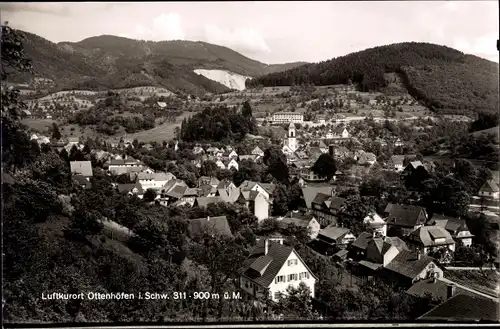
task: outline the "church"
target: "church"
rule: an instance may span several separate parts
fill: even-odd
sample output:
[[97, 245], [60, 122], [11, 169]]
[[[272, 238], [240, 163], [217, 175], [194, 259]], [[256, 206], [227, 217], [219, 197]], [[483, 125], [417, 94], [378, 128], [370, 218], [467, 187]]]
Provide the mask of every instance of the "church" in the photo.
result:
[[282, 152], [287, 155], [291, 155], [295, 153], [297, 150], [299, 146], [297, 142], [296, 133], [296, 128], [293, 122], [290, 122], [290, 124], [288, 130], [288, 137], [283, 141], [283, 145]]

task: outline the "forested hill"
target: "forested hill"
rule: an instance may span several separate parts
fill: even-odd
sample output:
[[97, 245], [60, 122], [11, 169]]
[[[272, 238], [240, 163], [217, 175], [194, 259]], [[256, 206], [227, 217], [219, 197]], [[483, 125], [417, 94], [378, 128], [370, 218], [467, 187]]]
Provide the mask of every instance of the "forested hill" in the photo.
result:
[[427, 43], [410, 42], [389, 45], [372, 48], [315, 64], [308, 64], [285, 71], [271, 74], [247, 81], [247, 87], [264, 86], [283, 86], [295, 84], [310, 83], [317, 85], [346, 84], [349, 80], [358, 85], [359, 91], [378, 91], [388, 86], [383, 73], [395, 72], [400, 74], [403, 82], [411, 95], [426, 105], [438, 112], [445, 113], [468, 113], [480, 111], [498, 111], [498, 80], [499, 68], [498, 64], [475, 56], [469, 55], [448, 47]]

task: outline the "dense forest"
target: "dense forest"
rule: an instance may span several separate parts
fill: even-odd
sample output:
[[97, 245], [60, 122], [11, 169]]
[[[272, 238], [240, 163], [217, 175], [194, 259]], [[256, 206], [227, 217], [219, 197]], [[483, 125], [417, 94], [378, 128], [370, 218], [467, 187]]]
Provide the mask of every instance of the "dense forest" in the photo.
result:
[[201, 112], [189, 118], [184, 119], [181, 126], [180, 135], [182, 140], [187, 142], [200, 141], [226, 141], [230, 142], [236, 140], [240, 140], [244, 138], [246, 134], [255, 134], [257, 131], [256, 123], [250, 112], [250, 116], [241, 113], [236, 109], [223, 106], [212, 108], [208, 108]]
[[379, 91], [388, 85], [384, 77], [384, 73], [394, 72], [400, 74], [403, 82], [411, 95], [430, 108], [441, 113], [468, 113], [482, 111], [494, 112], [498, 110], [498, 64], [472, 55], [466, 55], [454, 49], [433, 44], [412, 42], [381, 46], [350, 54], [315, 64], [308, 64], [282, 72], [274, 73], [247, 81], [247, 87], [268, 86], [287, 86], [308, 83], [319, 85], [347, 84], [351, 82], [357, 84], [360, 91]]

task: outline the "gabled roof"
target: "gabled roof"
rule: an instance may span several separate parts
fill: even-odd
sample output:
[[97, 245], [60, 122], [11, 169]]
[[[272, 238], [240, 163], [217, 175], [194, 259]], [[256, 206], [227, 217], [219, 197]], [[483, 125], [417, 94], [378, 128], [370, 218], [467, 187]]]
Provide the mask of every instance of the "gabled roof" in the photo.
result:
[[403, 165], [404, 160], [405, 156], [403, 155], [395, 155], [391, 156], [391, 163], [395, 165]]
[[[269, 287], [281, 269], [292, 252], [294, 251], [292, 247], [286, 246], [276, 242], [268, 241], [268, 252], [265, 256], [265, 239], [260, 239], [259, 241], [250, 253], [250, 256], [245, 261], [242, 268], [243, 275], [244, 275], [262, 287]], [[297, 257], [309, 271], [313, 277], [317, 279], [315, 275], [310, 271], [306, 264], [296, 252]], [[272, 260], [269, 264], [268, 261], [271, 258]]]
[[[448, 231], [442, 227], [438, 226], [424, 226], [410, 233], [410, 235], [416, 237], [425, 247], [447, 245], [455, 243], [452, 237]], [[444, 239], [444, 242], [436, 242], [435, 239]]]
[[90, 180], [89, 182], [86, 177], [85, 177], [81, 175], [77, 174], [72, 176], [72, 180], [78, 184], [81, 185], [87, 186], [91, 186]]
[[164, 181], [169, 181], [176, 178], [173, 174], [169, 173], [160, 172], [158, 173], [151, 173], [140, 172], [137, 176], [139, 180], [145, 180]]
[[117, 188], [119, 192], [130, 192], [135, 188], [139, 189], [138, 190], [138, 194], [143, 194], [144, 192], [141, 184], [137, 183], [132, 183], [134, 184], [119, 184], [118, 183]]
[[188, 188], [188, 187], [180, 185], [177, 185], [165, 194], [168, 196], [168, 197], [178, 199], [182, 198], [185, 194], [185, 193]]
[[196, 198], [195, 203], [200, 207], [205, 207], [212, 203], [223, 202], [223, 200], [218, 196], [214, 196], [216, 197], [200, 197]]
[[386, 220], [388, 224], [406, 227], [413, 227], [419, 224], [424, 224], [424, 222], [420, 223], [418, 222], [418, 218], [422, 211], [425, 213], [425, 209], [422, 207], [410, 205], [405, 205], [393, 204], [391, 205], [389, 215]]
[[223, 235], [232, 236], [232, 233], [226, 217], [227, 216], [219, 216], [217, 217], [208, 217], [193, 219], [189, 220], [188, 232], [191, 237], [201, 234], [204, 229], [213, 230], [218, 233]]
[[399, 253], [385, 268], [390, 271], [397, 273], [412, 280], [418, 275], [432, 262], [434, 262], [433, 258], [421, 254], [419, 260], [416, 253], [408, 250], [404, 250], [399, 252]]
[[351, 231], [347, 228], [340, 227], [334, 226], [329, 226], [325, 228], [320, 230], [318, 234], [329, 239], [334, 240], [341, 238], [350, 232]]
[[216, 190], [225, 189], [229, 187], [229, 186], [234, 185], [232, 181], [226, 179], [221, 181], [220, 181], [216, 188], [218, 189]]
[[[302, 190], [303, 197], [306, 204], [307, 208], [311, 208], [311, 204], [318, 194], [320, 194], [330, 196], [332, 191], [333, 187], [303, 187]], [[322, 200], [321, 203], [323, 202]]]
[[385, 237], [384, 241], [394, 246], [400, 251], [405, 250], [409, 250], [409, 249], [404, 241], [398, 237]]
[[172, 179], [168, 181], [163, 185], [162, 189], [164, 192], [168, 192], [172, 189], [177, 186], [183, 186], [187, 187], [187, 185], [184, 181], [177, 179]]
[[255, 201], [255, 200], [259, 194], [261, 194], [260, 192], [256, 191], [241, 191], [241, 196], [242, 196], [244, 200], [249, 201]]
[[499, 303], [493, 300], [481, 297], [471, 296], [467, 294], [457, 294], [449, 299], [418, 318], [418, 320], [435, 321], [448, 321], [452, 320], [457, 321], [477, 321], [481, 320], [498, 322], [499, 318]]
[[246, 160], [250, 160], [255, 161], [257, 159], [258, 155], [254, 154], [249, 154], [251, 155], [239, 155], [240, 162], [241, 161]]
[[495, 193], [500, 191], [499, 187], [496, 182], [492, 179], [490, 179], [485, 182], [481, 188], [480, 191], [484, 192]]
[[[432, 278], [431, 279], [421, 280], [414, 283], [406, 292], [409, 295], [417, 297], [425, 297], [426, 294], [430, 294], [433, 298], [442, 299], [444, 302], [447, 298], [448, 290], [448, 284], [438, 279], [434, 282]], [[468, 290], [463, 289], [455, 285], [455, 294], [464, 294], [474, 296], [478, 296], [478, 295]]]
[[83, 175], [81, 176], [89, 177], [93, 176], [92, 167], [91, 161], [71, 161], [70, 164], [71, 173], [78, 174]]
[[373, 234], [366, 232], [362, 232], [354, 242], [352, 242], [351, 247], [355, 247], [359, 249], [366, 250], [366, 249], [368, 246], [369, 242], [373, 240]]

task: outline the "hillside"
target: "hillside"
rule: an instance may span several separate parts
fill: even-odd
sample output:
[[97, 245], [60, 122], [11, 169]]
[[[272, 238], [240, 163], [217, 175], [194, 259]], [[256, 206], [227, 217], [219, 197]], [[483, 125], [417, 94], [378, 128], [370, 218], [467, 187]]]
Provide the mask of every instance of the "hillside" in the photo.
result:
[[[56, 89], [82, 89], [101, 90], [145, 86], [161, 86], [173, 91], [180, 91], [192, 94], [201, 95], [207, 92], [221, 93], [229, 90], [226, 86], [193, 72], [194, 69], [214, 69], [225, 70], [239, 74], [253, 77], [290, 68], [303, 63], [268, 65], [248, 58], [228, 48], [202, 42], [176, 41], [148, 42], [107, 35], [89, 38], [76, 43], [64, 42], [57, 44], [31, 33], [19, 31], [25, 38], [25, 47], [28, 57], [34, 61], [35, 77], [52, 80], [50, 86]], [[10, 78], [11, 82], [29, 82], [33, 84], [34, 79], [26, 75], [12, 74]]]
[[240, 91], [245, 89], [245, 81], [250, 77], [222, 70], [213, 70], [197, 69], [193, 71], [207, 78], [218, 82], [231, 89], [235, 89]]
[[454, 49], [433, 44], [412, 42], [388, 45], [373, 48], [318, 63], [305, 65], [281, 72], [274, 73], [248, 81], [246, 85], [250, 87], [261, 86], [282, 86], [309, 82], [318, 85], [346, 84], [350, 81], [358, 85], [359, 91], [381, 91], [390, 83], [384, 78], [384, 74], [393, 72], [398, 74], [409, 93], [423, 104], [440, 113], [468, 113], [482, 111], [492, 112], [498, 110], [498, 79], [499, 69], [498, 64], [475, 56], [464, 54]]

